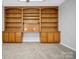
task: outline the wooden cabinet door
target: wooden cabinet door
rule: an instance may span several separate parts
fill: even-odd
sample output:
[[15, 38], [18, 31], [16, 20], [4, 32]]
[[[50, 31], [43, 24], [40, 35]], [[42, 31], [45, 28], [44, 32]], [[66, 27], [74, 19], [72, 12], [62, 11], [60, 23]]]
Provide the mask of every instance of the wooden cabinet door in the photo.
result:
[[11, 43], [15, 42], [15, 33], [13, 32], [9, 32], [9, 42]]
[[9, 36], [8, 32], [3, 32], [2, 35], [3, 42], [7, 43], [8, 41], [8, 36]]
[[48, 43], [53, 43], [54, 41], [54, 33], [53, 32], [49, 32], [48, 35]]
[[22, 42], [22, 33], [18, 32], [16, 32], [15, 35], [16, 38], [15, 39], [16, 42], [18, 43]]
[[59, 43], [60, 41], [60, 32], [54, 32], [54, 42]]
[[16, 43], [20, 42], [18, 43], [22, 42], [22, 33], [20, 32], [3, 32], [3, 37], [2, 35], [3, 38], [3, 42], [5, 43], [9, 43], [7, 42], [12, 43]]
[[47, 43], [48, 39], [47, 40], [48, 37], [46, 32], [41, 32], [40, 36], [42, 44], [43, 43]]

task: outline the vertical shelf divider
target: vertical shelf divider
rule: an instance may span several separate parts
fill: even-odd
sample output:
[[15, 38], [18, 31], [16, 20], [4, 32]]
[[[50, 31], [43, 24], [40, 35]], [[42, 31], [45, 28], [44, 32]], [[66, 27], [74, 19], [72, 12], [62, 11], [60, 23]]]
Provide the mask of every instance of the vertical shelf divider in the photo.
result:
[[23, 7], [22, 9], [22, 33], [24, 31], [24, 27], [23, 20]]
[[42, 22], [41, 17], [41, 8], [39, 8], [40, 16], [39, 15], [40, 21], [40, 33], [42, 29], [41, 28], [41, 20]]

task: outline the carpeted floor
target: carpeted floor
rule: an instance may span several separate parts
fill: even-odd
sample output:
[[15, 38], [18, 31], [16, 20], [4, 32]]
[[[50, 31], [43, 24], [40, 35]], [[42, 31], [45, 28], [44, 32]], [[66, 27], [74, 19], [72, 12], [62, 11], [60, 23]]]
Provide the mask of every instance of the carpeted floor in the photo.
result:
[[61, 45], [57, 44], [48, 44], [34, 43], [4, 43], [3, 46], [3, 50], [2, 48], [3, 52], [2, 56], [3, 58], [1, 59], [76, 59], [74, 55], [74, 52], [71, 50]]

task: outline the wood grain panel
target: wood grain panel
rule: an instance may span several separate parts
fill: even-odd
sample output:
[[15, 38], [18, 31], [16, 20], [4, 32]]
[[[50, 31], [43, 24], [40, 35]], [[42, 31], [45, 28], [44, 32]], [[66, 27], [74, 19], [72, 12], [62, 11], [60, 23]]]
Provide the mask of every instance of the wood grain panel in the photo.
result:
[[22, 28], [18, 27], [7, 27], [6, 26], [5, 31], [10, 32], [22, 32]]
[[22, 33], [18, 32], [15, 33], [16, 37], [15, 35], [16, 39], [15, 37], [16, 40], [14, 40], [18, 43], [21, 43], [22, 41]]
[[53, 43], [54, 41], [54, 33], [53, 32], [49, 32], [48, 35], [48, 43]]
[[38, 24], [39, 22], [39, 20], [24, 20], [24, 24], [30, 24], [28, 23], [33, 24]]
[[21, 17], [21, 14], [17, 14], [19, 13], [15, 14], [11, 14], [11, 12], [9, 15], [9, 13], [4, 16], [9, 17]]
[[9, 36], [8, 32], [3, 32], [2, 35], [3, 42], [5, 42], [5, 43], [9, 41], [9, 37], [7, 36]]
[[23, 17], [23, 19], [28, 20], [39, 20], [39, 17]]
[[57, 27], [58, 25], [58, 23], [42, 23], [42, 25], [40, 26], [45, 27]]
[[19, 23], [8, 23], [4, 26], [9, 27], [21, 27], [23, 25]]
[[59, 43], [60, 41], [60, 32], [54, 32], [54, 42]]
[[58, 31], [58, 28], [56, 27], [42, 27], [42, 30], [40, 31], [45, 32], [54, 32]]
[[48, 39], [48, 36], [46, 32], [41, 32], [40, 35], [40, 39], [42, 43], [47, 43], [48, 41], [47, 37]]
[[9, 41], [10, 43], [14, 43], [15, 41], [15, 36], [14, 32], [9, 32]]
[[56, 14], [42, 14], [42, 17], [58, 17], [58, 16], [57, 12]]
[[58, 12], [57, 9], [51, 8], [44, 8], [43, 10], [42, 8], [42, 13], [57, 13]]
[[23, 14], [24, 17], [39, 17], [39, 13], [37, 14], [32, 13], [30, 14]]
[[22, 41], [22, 33], [20, 32], [3, 32], [3, 43], [21, 43]]
[[19, 23], [17, 22], [22, 22], [22, 19], [5, 19], [5, 22], [10, 23], [17, 23], [15, 22]]
[[5, 13], [21, 13], [21, 9], [15, 8], [6, 8], [5, 11], [6, 9]]
[[29, 8], [27, 9], [23, 9], [23, 13], [39, 13], [39, 9], [33, 8]]

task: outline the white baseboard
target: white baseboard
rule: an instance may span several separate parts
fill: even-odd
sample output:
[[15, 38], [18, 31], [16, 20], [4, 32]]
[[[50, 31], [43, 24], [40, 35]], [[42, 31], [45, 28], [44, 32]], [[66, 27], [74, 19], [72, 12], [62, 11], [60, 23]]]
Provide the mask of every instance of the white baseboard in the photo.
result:
[[63, 43], [59, 43], [62, 45], [69, 48], [70, 49], [74, 51], [75, 51], [77, 50]]
[[23, 40], [23, 42], [41, 42], [38, 40]]

